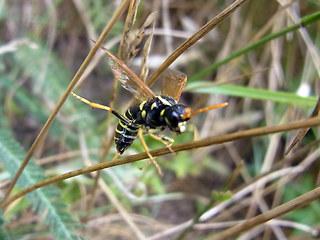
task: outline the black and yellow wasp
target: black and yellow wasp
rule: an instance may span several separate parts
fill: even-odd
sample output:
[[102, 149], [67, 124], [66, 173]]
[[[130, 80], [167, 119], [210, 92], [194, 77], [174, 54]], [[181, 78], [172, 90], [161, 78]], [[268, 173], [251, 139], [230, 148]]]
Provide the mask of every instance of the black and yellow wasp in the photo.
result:
[[[150, 129], [159, 129], [163, 130], [167, 127], [172, 131], [181, 134], [186, 130], [186, 122], [195, 114], [215, 108], [224, 107], [227, 103], [218, 104], [191, 112], [191, 109], [185, 105], [177, 103], [187, 80], [186, 75], [178, 71], [173, 70], [169, 70], [164, 74], [162, 95], [157, 95], [132, 71], [119, 59], [103, 46], [102, 48], [109, 57], [109, 64], [114, 75], [121, 83], [123, 87], [131, 92], [140, 102], [130, 107], [123, 115], [107, 106], [91, 102], [83, 98], [72, 92], [70, 93], [78, 99], [94, 108], [104, 109], [108, 111], [119, 119], [114, 138], [117, 151], [121, 154], [131, 145], [137, 136], [140, 129], [144, 129], [151, 135]], [[170, 142], [169, 138], [165, 139]]]

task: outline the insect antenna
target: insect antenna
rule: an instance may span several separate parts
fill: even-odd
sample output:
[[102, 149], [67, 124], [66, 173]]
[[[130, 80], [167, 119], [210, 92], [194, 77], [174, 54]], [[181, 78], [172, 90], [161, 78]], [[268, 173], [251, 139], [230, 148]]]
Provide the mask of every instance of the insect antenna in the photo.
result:
[[188, 119], [197, 114], [203, 112], [214, 109], [219, 108], [221, 108], [227, 106], [228, 104], [229, 103], [225, 102], [223, 103], [222, 103], [214, 105], [199, 109], [193, 112], [191, 112], [191, 108], [189, 108], [189, 107], [185, 109], [185, 115], [184, 113], [181, 117], [181, 119]]

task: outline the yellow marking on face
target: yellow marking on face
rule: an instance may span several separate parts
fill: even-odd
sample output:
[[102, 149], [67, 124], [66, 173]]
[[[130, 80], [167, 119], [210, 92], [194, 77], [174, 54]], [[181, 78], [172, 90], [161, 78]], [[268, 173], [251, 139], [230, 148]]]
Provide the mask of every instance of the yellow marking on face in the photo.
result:
[[179, 121], [178, 126], [180, 133], [183, 133], [186, 129], [186, 121], [182, 122], [180, 122]]
[[163, 116], [165, 112], [165, 109], [164, 109], [160, 112], [160, 116]]

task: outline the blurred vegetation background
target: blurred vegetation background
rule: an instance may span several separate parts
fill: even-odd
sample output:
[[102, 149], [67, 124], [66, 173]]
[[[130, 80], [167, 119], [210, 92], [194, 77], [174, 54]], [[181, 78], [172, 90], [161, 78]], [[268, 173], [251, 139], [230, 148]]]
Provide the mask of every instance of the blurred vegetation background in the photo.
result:
[[[3, 212], [1, 236], [6, 239], [71, 239], [80, 236], [86, 239], [179, 239], [202, 239], [275, 207], [319, 186], [319, 151], [315, 144], [319, 134], [318, 128], [312, 128], [287, 158], [283, 156], [298, 131], [288, 132], [234, 141], [157, 157], [157, 161], [164, 173], [161, 177], [152, 163], [140, 171], [143, 161], [103, 170], [93, 199], [94, 175], [83, 175], [39, 189], [16, 201]], [[309, 117], [319, 96], [320, 57], [319, 52], [320, 34], [319, 16], [306, 26], [275, 37], [272, 41], [259, 41], [289, 27], [320, 10], [320, 2], [316, 0], [293, 1], [285, 0], [271, 1], [249, 0], [217, 27], [179, 57], [172, 67], [186, 73], [190, 78], [179, 101], [195, 109], [227, 101], [228, 107], [199, 114], [190, 120], [187, 131], [178, 137], [166, 130], [165, 134], [175, 139], [174, 145], [252, 128], [282, 124]], [[58, 0], [28, 1], [0, 1], [1, 40], [0, 53], [0, 159], [1, 198], [24, 158], [24, 157], [92, 46], [91, 39], [96, 40], [112, 16], [120, 1], [83, 0], [63, 1]], [[98, 163], [102, 153], [112, 138], [118, 120], [106, 112], [93, 109], [70, 96], [63, 106], [45, 139], [37, 149], [14, 189], [14, 193], [47, 178]], [[144, 0], [140, 3], [134, 28], [139, 30], [149, 15], [156, 10], [154, 35], [147, 64], [151, 73], [184, 41], [211, 19], [233, 2], [225, 0], [171, 1]], [[320, 202], [316, 201], [307, 206], [293, 211], [281, 218], [259, 226], [238, 236], [238, 239], [309, 239], [316, 234], [320, 219]], [[100, 49], [74, 91], [89, 100], [107, 105], [112, 101], [113, 77], [105, 53]], [[232, 199], [235, 193], [271, 172], [277, 173], [284, 168], [288, 170], [287, 174], [266, 180], [259, 188], [243, 196], [202, 223], [195, 224], [188, 233], [183, 234], [183, 223], [197, 221], [197, 217], [225, 199]], [[124, 15], [115, 26], [103, 45], [117, 54], [125, 20]], [[119, 86], [113, 107], [122, 113], [128, 108], [132, 95]], [[128, 64], [136, 73], [140, 73], [142, 53], [138, 53]], [[145, 151], [137, 139], [124, 155], [131, 155]], [[145, 136], [149, 149], [163, 148], [163, 143]], [[141, 49], [152, 31], [152, 27], [147, 27], [144, 40], [137, 47]], [[109, 154], [102, 161], [110, 161], [116, 152], [112, 143]], [[157, 94], [162, 91], [159, 83], [152, 87]]]

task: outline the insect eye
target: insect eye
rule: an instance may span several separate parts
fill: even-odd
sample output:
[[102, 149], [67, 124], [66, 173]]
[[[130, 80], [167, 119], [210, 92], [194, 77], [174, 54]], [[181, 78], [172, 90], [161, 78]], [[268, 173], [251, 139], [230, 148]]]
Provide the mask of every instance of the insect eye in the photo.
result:
[[177, 127], [179, 122], [182, 122], [186, 120], [181, 118], [181, 117], [185, 112], [185, 106], [183, 105], [175, 105], [166, 111], [166, 117], [168, 125], [170, 125], [172, 127]]
[[169, 119], [171, 124], [171, 125], [176, 126], [177, 126], [180, 119], [179, 114], [178, 116], [177, 112], [174, 111], [174, 113], [173, 111]]

